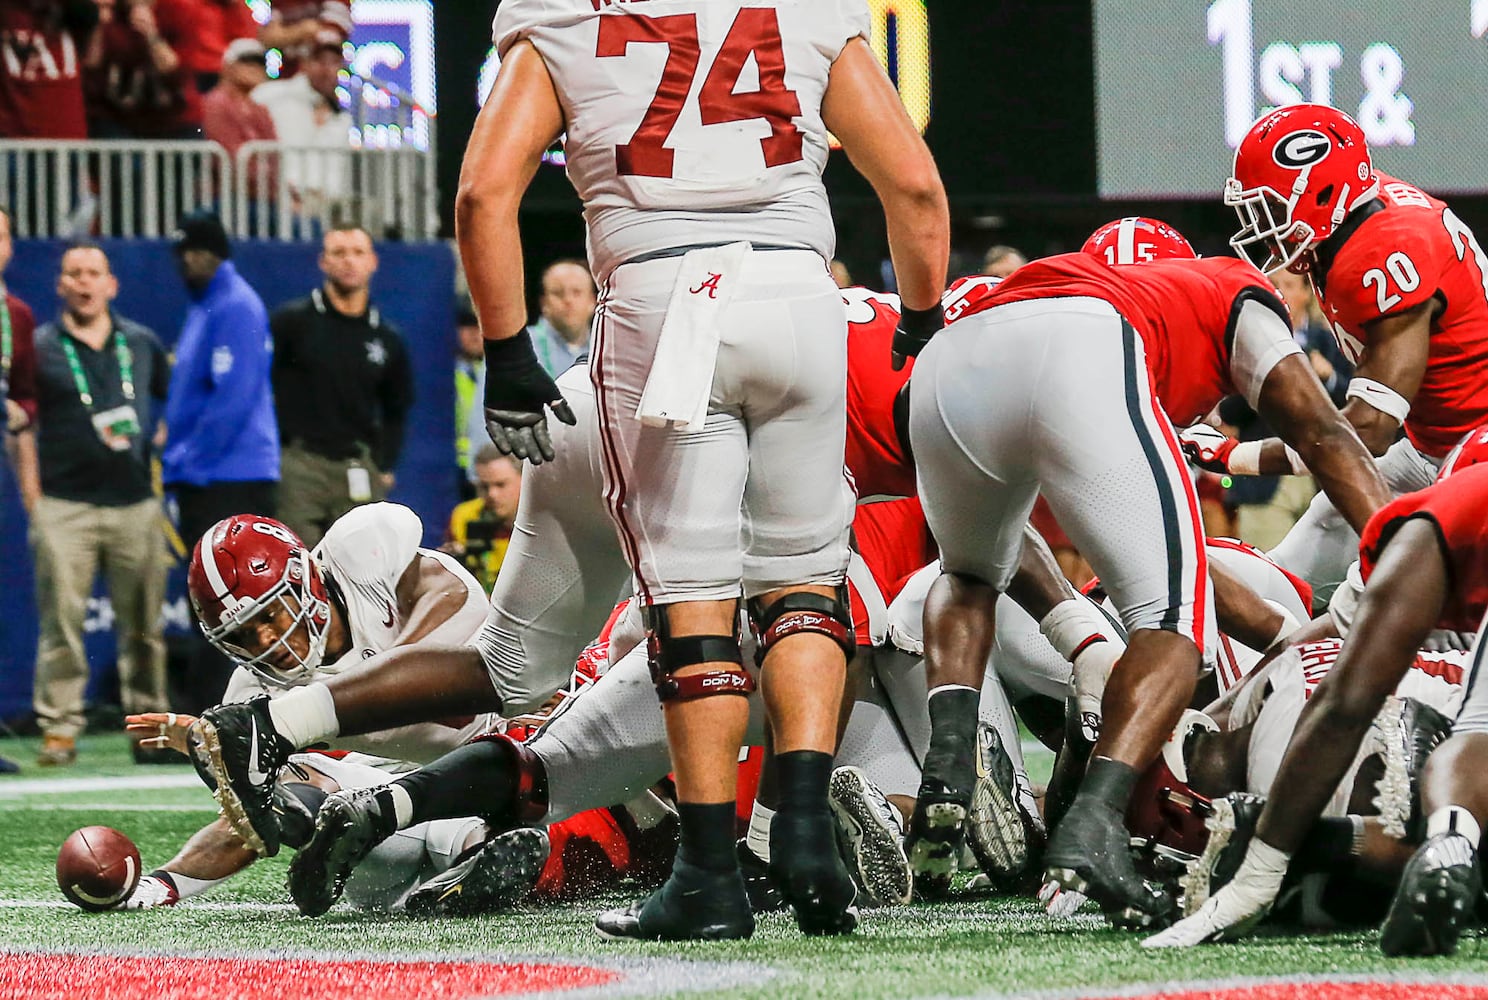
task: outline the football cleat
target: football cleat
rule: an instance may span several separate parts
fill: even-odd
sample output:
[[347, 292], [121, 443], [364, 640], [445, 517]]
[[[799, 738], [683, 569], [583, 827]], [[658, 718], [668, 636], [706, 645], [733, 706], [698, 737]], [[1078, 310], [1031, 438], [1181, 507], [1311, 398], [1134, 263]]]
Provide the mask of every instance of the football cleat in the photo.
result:
[[1029, 859], [1029, 845], [1025, 819], [1018, 802], [1019, 789], [1014, 766], [995, 727], [984, 721], [979, 723], [977, 734], [976, 776], [966, 826], [966, 837], [977, 864], [988, 876], [994, 886], [1011, 884], [1026, 869]]
[[657, 892], [627, 908], [605, 911], [597, 917], [595, 927], [600, 936], [609, 940], [724, 940], [749, 938], [754, 932], [755, 922], [739, 871], [709, 872], [692, 865], [678, 857], [668, 880]]
[[787, 904], [779, 888], [770, 875], [767, 862], [753, 851], [747, 842], [747, 838], [740, 838], [736, 843], [736, 856], [752, 911], [756, 913], [774, 912], [784, 909]]
[[877, 906], [908, 903], [912, 897], [913, 879], [903, 845], [904, 835], [899, 813], [878, 788], [857, 768], [845, 765], [834, 770], [829, 785], [829, 801], [837, 826], [838, 840], [850, 873], [870, 904]]
[[318, 812], [314, 833], [309, 843], [294, 858], [289, 867], [288, 883], [292, 898], [301, 913], [308, 916], [323, 915], [340, 897], [351, 872], [377, 845], [395, 832], [396, 822], [391, 809], [385, 809], [378, 796], [386, 790], [379, 787], [340, 791], [327, 797]]
[[535, 886], [549, 857], [550, 846], [547, 832], [534, 828], [518, 828], [491, 838], [469, 857], [420, 885], [405, 901], [406, 912], [411, 915], [473, 916], [503, 910], [525, 898]]
[[850, 933], [857, 926], [856, 887], [837, 849], [835, 826], [830, 809], [815, 811], [780, 809], [771, 821], [771, 845], [770, 876], [794, 911], [798, 928], [807, 935], [834, 935]]
[[295, 748], [275, 731], [268, 709], [269, 698], [262, 694], [245, 703], [218, 706], [205, 712], [191, 727], [189, 738], [192, 763], [215, 797], [224, 816], [249, 848], [266, 857], [278, 854], [281, 836], [278, 818], [274, 810], [273, 782]]
[[1231, 881], [1247, 853], [1266, 800], [1264, 796], [1247, 793], [1234, 793], [1210, 802], [1210, 812], [1203, 823], [1209, 835], [1203, 851], [1191, 864], [1179, 881], [1184, 916], [1192, 916], [1220, 889]]
[[1474, 907], [1482, 889], [1476, 852], [1469, 840], [1458, 833], [1443, 833], [1432, 837], [1419, 847], [1406, 866], [1381, 930], [1380, 947], [1386, 956], [1454, 955], [1462, 929], [1473, 917]]
[[1114, 927], [1143, 928], [1162, 926], [1171, 919], [1174, 903], [1168, 896], [1149, 887], [1135, 870], [1130, 853], [1130, 836], [1119, 813], [1091, 797], [1079, 796], [1061, 821], [1050, 841], [1045, 858], [1045, 884], [1054, 883], [1062, 890], [1078, 892], [1098, 903]]

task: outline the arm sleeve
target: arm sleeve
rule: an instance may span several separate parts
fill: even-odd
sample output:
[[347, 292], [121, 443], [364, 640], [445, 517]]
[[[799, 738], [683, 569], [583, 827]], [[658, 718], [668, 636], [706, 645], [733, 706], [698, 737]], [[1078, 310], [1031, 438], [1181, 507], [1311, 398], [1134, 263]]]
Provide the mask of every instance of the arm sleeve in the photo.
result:
[[1240, 305], [1235, 316], [1230, 364], [1232, 381], [1252, 409], [1258, 409], [1259, 396], [1266, 377], [1277, 364], [1287, 357], [1303, 354], [1285, 321], [1267, 304], [1257, 299], [1246, 299]]
[[209, 362], [212, 389], [202, 409], [193, 444], [198, 456], [215, 456], [223, 453], [245, 425], [250, 423], [263, 393], [269, 390], [271, 345], [267, 319], [261, 305], [240, 298], [213, 312]]
[[388, 365], [380, 388], [382, 416], [382, 431], [379, 445], [378, 466], [387, 472], [397, 463], [404, 441], [406, 418], [414, 399], [413, 373], [406, 346], [396, 331], [389, 331], [388, 341], [390, 348]]

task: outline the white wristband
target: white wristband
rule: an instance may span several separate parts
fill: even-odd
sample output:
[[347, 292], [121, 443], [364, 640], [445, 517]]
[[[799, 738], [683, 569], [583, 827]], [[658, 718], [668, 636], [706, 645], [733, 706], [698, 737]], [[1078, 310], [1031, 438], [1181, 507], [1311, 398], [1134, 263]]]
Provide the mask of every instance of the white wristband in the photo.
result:
[[1260, 474], [1259, 466], [1263, 443], [1262, 441], [1246, 441], [1236, 444], [1229, 454], [1226, 466], [1229, 472], [1236, 475], [1254, 476]]
[[1346, 398], [1358, 398], [1373, 408], [1391, 417], [1398, 423], [1403, 424], [1410, 411], [1410, 403], [1392, 388], [1379, 382], [1367, 378], [1355, 377], [1350, 382], [1346, 392]]

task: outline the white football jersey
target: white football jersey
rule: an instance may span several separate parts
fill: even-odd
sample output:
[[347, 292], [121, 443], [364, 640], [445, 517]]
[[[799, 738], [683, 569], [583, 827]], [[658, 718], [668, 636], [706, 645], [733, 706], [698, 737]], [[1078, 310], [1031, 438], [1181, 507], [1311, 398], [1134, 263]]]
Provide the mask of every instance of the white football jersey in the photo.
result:
[[521, 39], [532, 43], [547, 64], [565, 115], [567, 172], [585, 206], [591, 268], [602, 281], [615, 266], [642, 255], [684, 247], [740, 241], [813, 249], [829, 260], [836, 240], [822, 177], [830, 146], [820, 109], [831, 66], [847, 43], [870, 32], [866, 0], [503, 0], [493, 23], [494, 42], [501, 57]]
[[[436, 559], [466, 586], [468, 593], [464, 606], [427, 638], [438, 645], [471, 644], [486, 619], [487, 598], [478, 581], [460, 563], [446, 554], [418, 546], [424, 530], [419, 516], [404, 505], [382, 502], [356, 507], [334, 523], [311, 555], [330, 589], [339, 595], [345, 610], [351, 640], [347, 651], [334, 662], [321, 664], [313, 679], [322, 681], [392, 647], [406, 624], [396, 594], [399, 579], [419, 554]], [[335, 746], [403, 760], [427, 762], [497, 724], [499, 718], [487, 715], [461, 721], [457, 727], [438, 722], [409, 726], [376, 734], [338, 739]], [[223, 703], [241, 702], [264, 692], [273, 697], [282, 691], [264, 686], [253, 672], [239, 666], [231, 677]]]

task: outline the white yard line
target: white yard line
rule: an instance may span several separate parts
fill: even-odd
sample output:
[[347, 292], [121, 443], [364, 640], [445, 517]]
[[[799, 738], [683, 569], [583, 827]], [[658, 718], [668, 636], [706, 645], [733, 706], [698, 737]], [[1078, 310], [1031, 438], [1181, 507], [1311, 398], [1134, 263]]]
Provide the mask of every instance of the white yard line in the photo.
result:
[[206, 789], [195, 772], [163, 774], [107, 777], [63, 777], [0, 779], [0, 800], [51, 794], [66, 794], [123, 790], [152, 790], [196, 787]]

